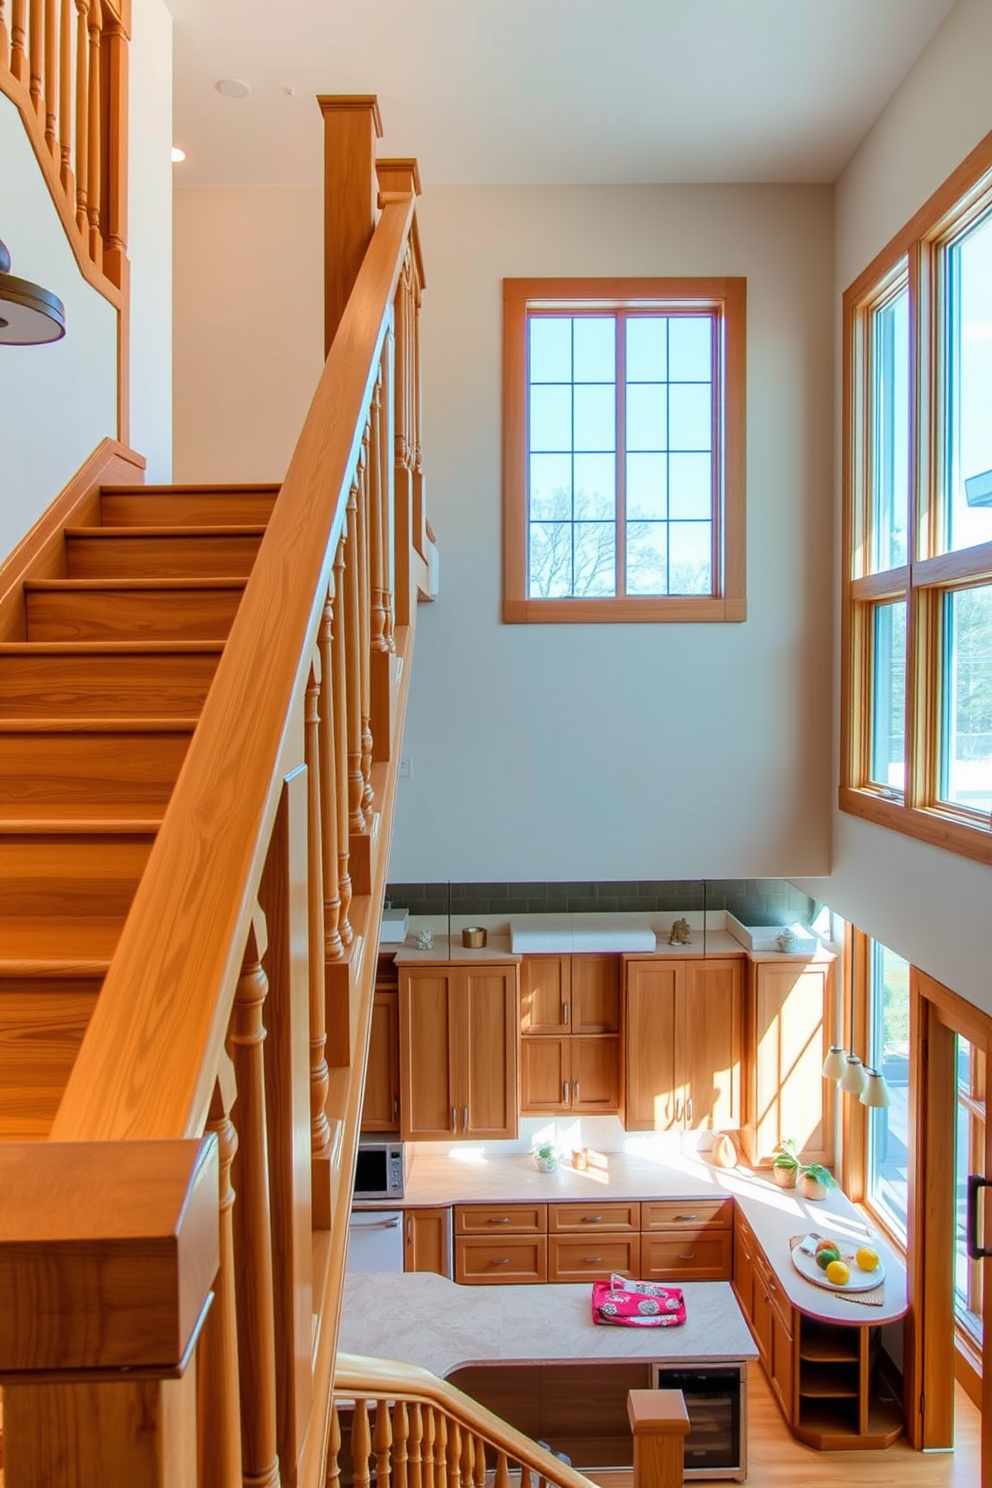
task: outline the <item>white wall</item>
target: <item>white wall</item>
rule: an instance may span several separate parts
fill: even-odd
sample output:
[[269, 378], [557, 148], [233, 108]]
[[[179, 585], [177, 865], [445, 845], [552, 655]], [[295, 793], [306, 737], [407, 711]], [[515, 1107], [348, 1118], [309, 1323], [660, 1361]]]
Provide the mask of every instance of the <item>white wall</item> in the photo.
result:
[[[701, 187], [427, 189], [420, 210], [428, 284], [424, 314], [424, 450], [431, 517], [441, 548], [441, 597], [434, 607], [421, 608], [404, 751], [413, 759], [412, 779], [401, 782], [390, 875], [393, 880], [509, 880], [782, 876], [827, 870], [829, 847], [829, 701], [832, 439], [832, 192], [825, 188]], [[501, 625], [500, 620], [500, 365], [501, 280], [505, 275], [746, 274], [748, 281], [748, 617], [745, 625]]]
[[[841, 293], [992, 127], [992, 90], [989, 86], [989, 62], [992, 57], [992, 4], [987, 0], [961, 0], [887, 106], [837, 184], [837, 335]], [[835, 811], [832, 873], [828, 883], [800, 885], [825, 900], [838, 912], [987, 1011], [992, 1012], [992, 978], [989, 973], [988, 915], [992, 894], [992, 870]], [[837, 493], [838, 535], [840, 498]]]
[[323, 202], [317, 188], [183, 188], [178, 178], [175, 195], [174, 458], [175, 478], [180, 481], [280, 481], [284, 475], [323, 366]]
[[40, 346], [0, 346], [0, 560], [21, 539], [103, 437], [117, 434], [117, 316], [112, 306], [84, 280], [74, 258], [16, 107], [0, 94], [0, 234], [11, 252], [13, 273], [56, 293], [65, 306], [66, 334], [62, 341]]
[[146, 481], [164, 483], [171, 480], [172, 458], [172, 224], [173, 168], [170, 156], [172, 142], [172, 18], [162, 0], [133, 0], [130, 58], [128, 251], [132, 266], [131, 285], [130, 444], [147, 458]]

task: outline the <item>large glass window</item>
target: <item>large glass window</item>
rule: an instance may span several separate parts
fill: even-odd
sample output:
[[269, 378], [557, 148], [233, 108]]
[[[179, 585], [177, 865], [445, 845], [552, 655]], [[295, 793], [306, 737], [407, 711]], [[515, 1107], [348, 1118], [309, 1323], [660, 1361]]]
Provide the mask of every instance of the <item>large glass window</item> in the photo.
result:
[[940, 735], [940, 800], [979, 813], [986, 820], [992, 810], [992, 586], [982, 586], [970, 589], [950, 591], [943, 598], [943, 638], [941, 676], [943, 714]]
[[904, 788], [906, 628], [906, 606], [904, 601], [878, 605], [875, 611], [873, 661], [874, 676], [872, 718], [872, 780], [887, 790], [902, 792]]
[[506, 281], [504, 285], [504, 618], [511, 621], [744, 619], [744, 281]]
[[980, 1346], [982, 1339], [982, 1297], [983, 1263], [969, 1259], [967, 1251], [967, 1181], [969, 1173], [985, 1173], [985, 1101], [986, 1061], [984, 1053], [962, 1037], [957, 1036], [957, 1109], [955, 1155], [956, 1195], [955, 1252], [955, 1311], [957, 1320]]
[[907, 534], [909, 503], [909, 292], [903, 283], [896, 293], [873, 310], [871, 320], [871, 399], [872, 471], [871, 572], [894, 569], [907, 561]]
[[907, 1234], [908, 1160], [909, 990], [909, 963], [876, 940], [868, 941], [869, 1061], [885, 1078], [891, 1101], [887, 1107], [868, 1107], [867, 1201], [905, 1245]]
[[944, 385], [946, 404], [946, 475], [949, 498], [946, 502], [945, 548], [954, 552], [992, 539], [992, 299], [992, 212], [949, 244], [946, 254], [945, 287], [947, 358]]

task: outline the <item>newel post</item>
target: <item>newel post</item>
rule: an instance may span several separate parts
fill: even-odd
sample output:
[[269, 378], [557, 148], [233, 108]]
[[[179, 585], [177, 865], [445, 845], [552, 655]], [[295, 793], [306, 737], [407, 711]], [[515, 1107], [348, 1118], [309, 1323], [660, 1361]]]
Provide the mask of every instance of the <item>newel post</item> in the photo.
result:
[[383, 135], [376, 95], [334, 96], [317, 97], [324, 121], [325, 323], [325, 354], [329, 350], [376, 226], [378, 191], [375, 161], [376, 141]]
[[682, 1488], [684, 1466], [684, 1441], [690, 1426], [682, 1391], [645, 1389], [628, 1391], [628, 1415], [633, 1435], [633, 1488]]

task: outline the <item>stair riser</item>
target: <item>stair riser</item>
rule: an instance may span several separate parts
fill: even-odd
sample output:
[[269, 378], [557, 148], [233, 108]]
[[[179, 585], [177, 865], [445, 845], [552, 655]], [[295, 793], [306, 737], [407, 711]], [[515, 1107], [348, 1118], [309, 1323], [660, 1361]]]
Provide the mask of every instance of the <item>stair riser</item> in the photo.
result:
[[127, 915], [155, 838], [145, 834], [132, 836], [24, 837], [0, 839], [0, 905], [5, 916], [105, 916], [122, 918]]
[[0, 805], [97, 803], [163, 806], [168, 801], [188, 746], [190, 734], [40, 734], [0, 734]]
[[266, 525], [275, 503], [275, 492], [267, 490], [235, 492], [185, 491], [172, 493], [151, 491], [122, 492], [115, 490], [103, 490], [101, 497], [101, 517], [104, 524], [110, 526], [173, 526]]
[[29, 641], [198, 640], [225, 640], [244, 591], [240, 588], [212, 590], [142, 591], [123, 590], [26, 591], [27, 637]]
[[188, 717], [199, 715], [220, 655], [214, 653], [185, 655], [154, 654], [133, 657], [92, 655], [72, 656], [37, 654], [0, 657], [0, 718], [135, 717], [147, 712], [157, 716]]
[[102, 978], [67, 978], [37, 982], [0, 977], [0, 1139], [15, 1140], [43, 1139], [48, 1133], [73, 1066], [102, 983]]
[[67, 577], [76, 579], [127, 578], [248, 577], [261, 541], [260, 535], [223, 535], [103, 536], [94, 528], [94, 536], [70, 537], [66, 540]]

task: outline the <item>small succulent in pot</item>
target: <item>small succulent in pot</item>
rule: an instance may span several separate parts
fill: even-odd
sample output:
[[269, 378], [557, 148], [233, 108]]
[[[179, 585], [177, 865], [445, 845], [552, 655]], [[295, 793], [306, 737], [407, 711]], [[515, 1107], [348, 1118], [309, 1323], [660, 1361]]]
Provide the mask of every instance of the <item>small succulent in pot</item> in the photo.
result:
[[545, 1144], [536, 1148], [533, 1155], [537, 1166], [540, 1171], [547, 1173], [555, 1172], [557, 1167], [557, 1151], [553, 1144]]
[[789, 1188], [796, 1186], [801, 1166], [793, 1139], [786, 1139], [779, 1144], [771, 1165], [773, 1181], [780, 1187]]
[[812, 1200], [822, 1200], [826, 1198], [828, 1190], [837, 1186], [834, 1177], [824, 1165], [817, 1163], [802, 1165], [800, 1172], [800, 1180], [802, 1192], [805, 1198]]

